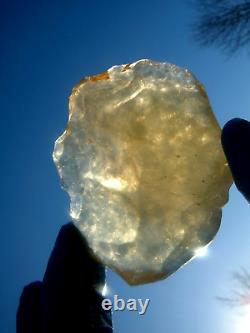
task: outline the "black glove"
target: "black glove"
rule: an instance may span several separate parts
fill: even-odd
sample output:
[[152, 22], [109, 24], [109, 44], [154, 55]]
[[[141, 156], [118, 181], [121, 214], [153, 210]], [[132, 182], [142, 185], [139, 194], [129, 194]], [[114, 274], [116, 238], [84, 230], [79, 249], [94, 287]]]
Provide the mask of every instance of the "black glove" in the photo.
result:
[[17, 333], [62, 333], [66, 332], [71, 333], [98, 333], [109, 333], [113, 332], [112, 325], [111, 311], [104, 311], [101, 305], [103, 298], [98, 289], [105, 284], [105, 269], [93, 256], [84, 239], [72, 223], [69, 223], [61, 228], [53, 250], [42, 282], [34, 282], [24, 288], [17, 313]]
[[226, 123], [222, 131], [222, 135], [221, 139], [223, 148], [229, 164], [235, 183], [238, 189], [244, 196], [250, 204], [250, 122], [243, 119], [235, 118]]

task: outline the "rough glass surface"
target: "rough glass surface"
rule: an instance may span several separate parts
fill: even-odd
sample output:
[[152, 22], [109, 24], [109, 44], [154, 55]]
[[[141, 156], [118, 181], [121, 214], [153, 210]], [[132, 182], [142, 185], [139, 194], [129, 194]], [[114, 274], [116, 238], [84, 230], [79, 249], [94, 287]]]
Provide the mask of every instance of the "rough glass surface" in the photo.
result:
[[221, 219], [221, 207], [228, 201], [228, 191], [232, 181], [220, 141], [221, 130], [211, 109], [207, 96], [203, 87], [190, 72], [171, 64], [154, 62], [149, 60], [141, 60], [129, 65], [114, 66], [104, 73], [83, 79], [73, 90], [69, 100], [69, 119], [66, 130], [56, 141], [53, 156], [64, 188], [69, 194], [71, 201], [70, 215], [74, 223], [86, 238], [96, 257], [123, 277], [130, 284], [148, 283], [167, 277], [196, 255], [196, 250], [208, 244], [213, 238], [218, 230]]

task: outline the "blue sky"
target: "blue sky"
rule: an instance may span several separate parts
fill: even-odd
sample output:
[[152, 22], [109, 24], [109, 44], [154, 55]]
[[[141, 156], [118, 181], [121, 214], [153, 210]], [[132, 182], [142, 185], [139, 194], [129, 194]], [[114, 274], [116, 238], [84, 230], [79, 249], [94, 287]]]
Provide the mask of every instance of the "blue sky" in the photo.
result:
[[[216, 49], [203, 49], [194, 43], [190, 35], [190, 27], [195, 14], [185, 0], [123, 1], [112, 0], [40, 1], [13, 1], [0, 0], [1, 74], [0, 86], [1, 102], [1, 149], [2, 159], [1, 168], [2, 188], [1, 193], [2, 213], [0, 239], [0, 329], [2, 333], [15, 332], [15, 314], [21, 290], [25, 284], [42, 278], [46, 264], [60, 226], [68, 221], [69, 200], [67, 195], [60, 187], [58, 176], [52, 160], [53, 142], [63, 132], [67, 119], [67, 99], [73, 86], [84, 76], [101, 72], [115, 64], [129, 63], [142, 58], [171, 62], [191, 70], [204, 84], [220, 125], [234, 117], [244, 117], [249, 119], [250, 101], [249, 95], [250, 59], [244, 52], [228, 60]], [[168, 279], [160, 282], [138, 287], [130, 287], [113, 272], [108, 271], [108, 283], [112, 292], [124, 298], [151, 298], [150, 304], [144, 316], [129, 312], [114, 313], [115, 331], [121, 333], [156, 332], [187, 333], [244, 333], [241, 322], [244, 318], [225, 308], [215, 298], [228, 292], [231, 285], [230, 274], [242, 266], [250, 267], [250, 233], [249, 206], [233, 186], [230, 195], [230, 201], [224, 209], [221, 228], [206, 257], [194, 260]]]

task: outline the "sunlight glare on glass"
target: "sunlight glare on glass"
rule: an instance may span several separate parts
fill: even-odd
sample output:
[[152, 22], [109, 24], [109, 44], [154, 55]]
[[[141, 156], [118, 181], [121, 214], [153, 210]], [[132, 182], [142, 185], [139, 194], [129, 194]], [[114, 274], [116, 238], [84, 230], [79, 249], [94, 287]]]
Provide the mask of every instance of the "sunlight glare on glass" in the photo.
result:
[[195, 257], [206, 257], [208, 254], [208, 247], [206, 246], [198, 248], [195, 250]]
[[105, 282], [105, 284], [102, 290], [102, 296], [107, 296], [109, 291], [107, 284]]
[[108, 287], [106, 283], [104, 284], [103, 284], [96, 286], [96, 288], [97, 292], [101, 294], [102, 296], [106, 296], [110, 293], [110, 289]]

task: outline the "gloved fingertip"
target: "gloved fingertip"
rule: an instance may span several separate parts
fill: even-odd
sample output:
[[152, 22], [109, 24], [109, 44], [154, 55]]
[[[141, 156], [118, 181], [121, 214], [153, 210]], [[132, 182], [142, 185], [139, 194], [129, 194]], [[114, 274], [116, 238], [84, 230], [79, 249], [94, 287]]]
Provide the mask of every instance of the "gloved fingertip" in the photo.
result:
[[234, 118], [226, 123], [222, 131], [221, 140], [224, 151], [230, 168], [236, 185], [239, 191], [244, 195], [246, 199], [250, 202], [250, 123], [246, 120], [239, 118]]
[[246, 120], [239, 118], [236, 118], [232, 119], [226, 123], [222, 130], [222, 134], [221, 138], [223, 147], [228, 148], [229, 150], [233, 147], [237, 145], [237, 148], [244, 148], [248, 143], [250, 132], [250, 123]]

